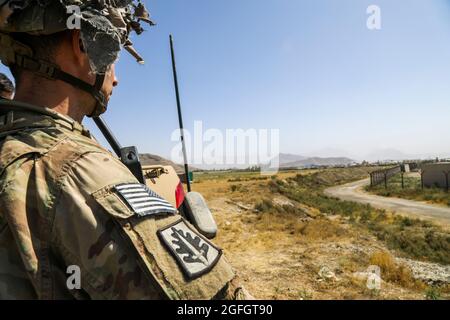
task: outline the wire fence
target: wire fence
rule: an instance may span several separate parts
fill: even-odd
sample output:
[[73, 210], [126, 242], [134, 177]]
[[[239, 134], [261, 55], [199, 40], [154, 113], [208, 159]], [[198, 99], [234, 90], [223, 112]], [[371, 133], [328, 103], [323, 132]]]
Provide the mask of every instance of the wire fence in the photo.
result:
[[370, 186], [373, 187], [382, 183], [384, 183], [386, 188], [387, 187], [387, 183], [390, 178], [399, 173], [402, 172], [402, 167], [399, 165], [385, 169], [377, 170], [370, 173]]

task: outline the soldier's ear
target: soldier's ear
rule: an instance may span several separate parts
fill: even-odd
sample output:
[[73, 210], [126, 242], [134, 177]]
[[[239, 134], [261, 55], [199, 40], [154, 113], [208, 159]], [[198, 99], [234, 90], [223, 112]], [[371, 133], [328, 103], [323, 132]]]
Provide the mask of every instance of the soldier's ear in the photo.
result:
[[84, 45], [81, 38], [79, 40], [79, 45], [81, 52], [86, 53], [84, 46]]
[[80, 33], [80, 30], [73, 30], [72, 33], [72, 48], [76, 58], [82, 63], [82, 59], [83, 61], [85, 59], [86, 51], [83, 44]]

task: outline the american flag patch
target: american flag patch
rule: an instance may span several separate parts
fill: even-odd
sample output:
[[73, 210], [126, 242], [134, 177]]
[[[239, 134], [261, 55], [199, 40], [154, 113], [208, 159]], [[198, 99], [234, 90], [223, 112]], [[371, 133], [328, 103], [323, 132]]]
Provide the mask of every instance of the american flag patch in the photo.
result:
[[114, 186], [114, 188], [120, 195], [123, 199], [132, 209], [138, 216], [142, 217], [150, 215], [174, 214], [178, 211], [172, 205], [157, 194], [151, 190], [145, 185], [140, 184], [122, 184]]

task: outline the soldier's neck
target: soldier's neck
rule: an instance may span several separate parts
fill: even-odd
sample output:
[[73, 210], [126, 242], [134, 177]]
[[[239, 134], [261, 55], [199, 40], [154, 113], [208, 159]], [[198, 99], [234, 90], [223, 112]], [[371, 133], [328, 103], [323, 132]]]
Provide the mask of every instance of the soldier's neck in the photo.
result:
[[39, 106], [46, 107], [64, 115], [66, 115], [81, 123], [86, 113], [86, 100], [88, 100], [85, 93], [63, 82], [59, 81], [33, 78], [37, 81], [33, 81], [30, 79], [21, 79], [20, 85], [17, 88], [14, 100], [23, 102]]

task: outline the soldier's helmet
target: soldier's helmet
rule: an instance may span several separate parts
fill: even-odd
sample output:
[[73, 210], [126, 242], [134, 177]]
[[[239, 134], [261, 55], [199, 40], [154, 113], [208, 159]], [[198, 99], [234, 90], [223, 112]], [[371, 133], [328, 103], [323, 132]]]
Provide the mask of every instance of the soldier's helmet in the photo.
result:
[[[150, 25], [154, 25], [146, 8], [139, 0], [0, 0], [0, 60], [7, 66], [12, 66], [30, 71], [43, 77], [61, 80], [89, 93], [96, 99], [97, 103], [95, 110], [90, 116], [97, 116], [106, 111], [107, 103], [105, 98], [101, 91], [106, 71], [115, 62], [122, 47], [132, 54], [140, 64], [144, 61], [134, 49], [129, 38], [132, 31], [139, 35], [144, 31], [140, 22], [145, 22]], [[59, 66], [36, 57], [31, 47], [20, 41], [20, 34], [24, 33], [36, 36], [53, 34], [70, 29], [79, 29], [82, 42], [88, 56], [92, 72], [96, 74], [97, 78], [94, 85], [85, 82], [61, 70]]]

